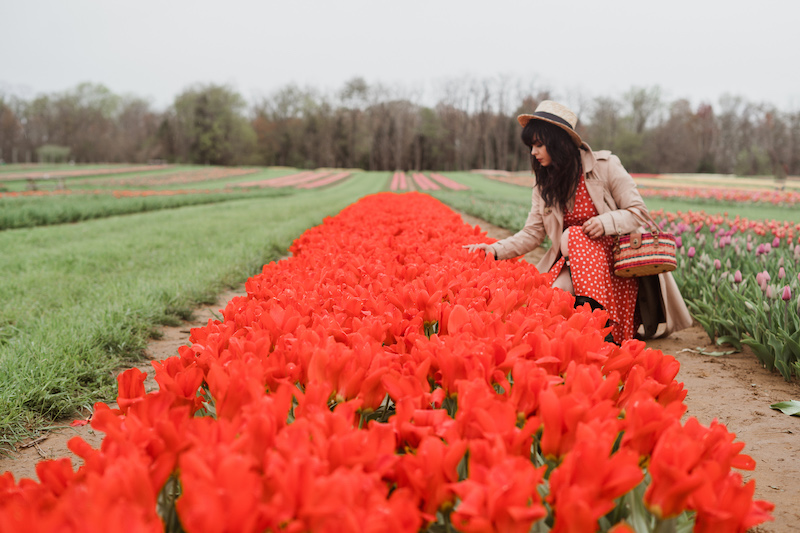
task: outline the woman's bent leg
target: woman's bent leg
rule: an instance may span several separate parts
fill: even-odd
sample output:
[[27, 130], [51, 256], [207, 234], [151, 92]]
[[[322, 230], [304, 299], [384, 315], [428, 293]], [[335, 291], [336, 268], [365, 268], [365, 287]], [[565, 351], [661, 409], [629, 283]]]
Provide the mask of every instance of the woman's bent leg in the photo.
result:
[[574, 295], [574, 289], [569, 268], [566, 264], [564, 266], [554, 282], [552, 286], [563, 290], [569, 293]]

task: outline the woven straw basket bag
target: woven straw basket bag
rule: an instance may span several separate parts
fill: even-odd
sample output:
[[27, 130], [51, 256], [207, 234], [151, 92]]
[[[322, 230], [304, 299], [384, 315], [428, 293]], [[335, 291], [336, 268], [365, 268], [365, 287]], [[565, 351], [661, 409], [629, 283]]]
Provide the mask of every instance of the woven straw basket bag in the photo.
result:
[[677, 267], [675, 238], [673, 234], [660, 231], [657, 224], [649, 215], [643, 215], [629, 208], [631, 213], [645, 225], [651, 231], [647, 232], [641, 231], [615, 237], [615, 244], [613, 252], [614, 266], [614, 274], [621, 277], [638, 277], [654, 275], [675, 270]]

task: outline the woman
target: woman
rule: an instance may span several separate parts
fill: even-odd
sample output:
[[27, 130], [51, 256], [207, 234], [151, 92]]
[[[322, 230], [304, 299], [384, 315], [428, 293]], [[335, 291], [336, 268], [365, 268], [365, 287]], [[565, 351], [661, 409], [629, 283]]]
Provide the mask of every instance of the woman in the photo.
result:
[[633, 180], [616, 157], [608, 151], [593, 152], [575, 131], [576, 115], [566, 107], [553, 101], [542, 101], [533, 114], [520, 115], [517, 120], [523, 127], [521, 138], [531, 151], [531, 161], [535, 182], [532, 193], [532, 206], [523, 230], [491, 245], [483, 243], [465, 245], [469, 251], [483, 250], [498, 259], [506, 259], [524, 255], [540, 245], [547, 235], [553, 244], [537, 265], [538, 270], [547, 274], [551, 285], [576, 295], [576, 305], [587, 303], [593, 308], [604, 308], [608, 313], [614, 341], [618, 343], [634, 337], [640, 325], [644, 326], [643, 338], [653, 337], [660, 323], [665, 323], [663, 335], [690, 326], [692, 321], [671, 273], [639, 278], [624, 278], [613, 275], [613, 236], [629, 233], [638, 229], [647, 210]]

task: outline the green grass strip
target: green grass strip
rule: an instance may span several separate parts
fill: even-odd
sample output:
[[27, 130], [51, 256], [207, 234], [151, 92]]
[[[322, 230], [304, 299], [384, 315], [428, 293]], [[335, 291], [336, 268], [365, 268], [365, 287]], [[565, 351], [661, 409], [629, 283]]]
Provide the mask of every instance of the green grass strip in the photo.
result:
[[115, 373], [122, 365], [141, 357], [148, 338], [156, 324], [172, 323], [188, 315], [198, 303], [211, 302], [224, 287], [235, 287], [261, 269], [262, 265], [283, 256], [291, 242], [306, 229], [322, 222], [362, 196], [382, 190], [386, 180], [363, 172], [338, 185], [279, 198], [265, 197], [94, 220], [75, 224], [6, 231], [0, 234], [0, 344], [0, 442], [10, 443], [45, 423], [101, 400], [111, 400], [115, 395]]
[[120, 215], [231, 201], [249, 198], [263, 198], [289, 195], [295, 192], [290, 189], [239, 189], [234, 191], [148, 196], [116, 197], [110, 194], [86, 194], [16, 197], [8, 197], [0, 198], [0, 230], [27, 228], [38, 226], [77, 222]]

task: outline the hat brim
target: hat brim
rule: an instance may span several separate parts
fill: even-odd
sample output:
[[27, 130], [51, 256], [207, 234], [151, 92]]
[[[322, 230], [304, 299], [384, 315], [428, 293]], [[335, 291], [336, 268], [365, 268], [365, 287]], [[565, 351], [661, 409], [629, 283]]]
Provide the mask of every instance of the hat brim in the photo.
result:
[[530, 120], [538, 120], [550, 123], [560, 128], [569, 134], [575, 144], [579, 147], [583, 144], [581, 137], [572, 129], [552, 120], [539, 116], [528, 114], [524, 114], [517, 117], [518, 123], [524, 128]]

